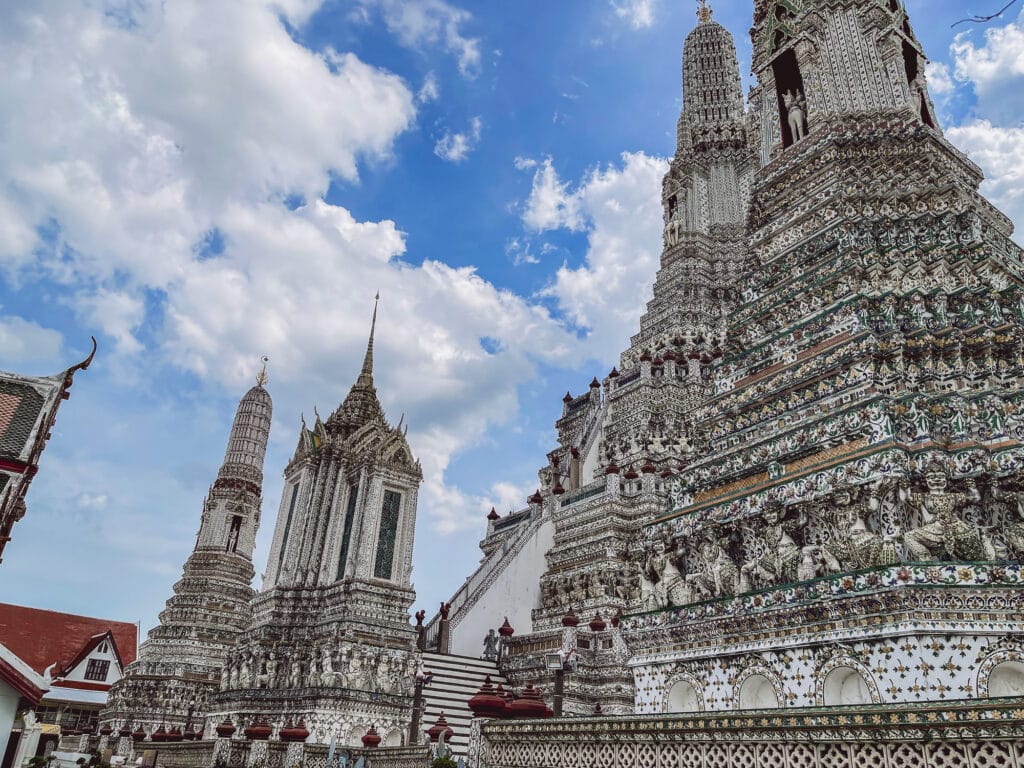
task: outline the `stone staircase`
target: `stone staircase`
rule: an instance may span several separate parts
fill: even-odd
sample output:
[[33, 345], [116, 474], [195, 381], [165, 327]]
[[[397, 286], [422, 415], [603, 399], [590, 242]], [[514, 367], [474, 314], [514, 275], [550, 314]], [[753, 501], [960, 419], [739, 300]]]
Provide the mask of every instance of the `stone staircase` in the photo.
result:
[[507, 682], [495, 663], [479, 658], [423, 652], [423, 666], [426, 671], [433, 672], [433, 678], [430, 684], [423, 689], [424, 711], [421, 728], [425, 730], [431, 728], [442, 711], [454, 733], [449, 745], [456, 756], [466, 756], [472, 713], [467, 703], [479, 690], [488, 674], [495, 686], [499, 683], [507, 687]]

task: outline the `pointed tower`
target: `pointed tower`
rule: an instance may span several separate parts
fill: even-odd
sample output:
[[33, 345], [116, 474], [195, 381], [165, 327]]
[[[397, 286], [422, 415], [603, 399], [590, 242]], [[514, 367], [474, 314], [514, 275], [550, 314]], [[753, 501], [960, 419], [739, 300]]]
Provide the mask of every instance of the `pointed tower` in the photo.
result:
[[728, 314], [739, 301], [738, 286], [747, 256], [744, 227], [750, 190], [757, 164], [748, 129], [735, 44], [729, 32], [712, 18], [712, 9], [701, 3], [698, 24], [685, 39], [682, 60], [683, 106], [677, 127], [677, 148], [663, 183], [664, 247], [651, 299], [628, 349], [622, 354], [617, 375], [607, 382], [611, 414], [603, 433], [605, 455], [591, 461], [583, 473], [583, 481], [594, 479], [593, 471], [613, 458], [618, 466], [642, 465], [651, 458], [660, 471], [681, 458], [670, 451], [655, 457], [649, 447], [653, 440], [667, 442], [668, 435], [688, 434], [692, 430], [684, 415], [710, 393], [710, 365], [723, 354]]
[[128, 720], [151, 731], [160, 725], [201, 728], [208, 694], [216, 690], [227, 654], [248, 622], [254, 572], [252, 557], [260, 516], [263, 463], [271, 424], [272, 401], [265, 387], [265, 366], [256, 384], [238, 404], [223, 463], [205, 501], [194, 551], [185, 563], [183, 573], [160, 616], [160, 624], [152, 629], [139, 649], [138, 659], [127, 668], [125, 676], [112, 689], [102, 719], [116, 727]]
[[[690, 459], [695, 438], [692, 414], [713, 394], [711, 371], [724, 352], [729, 314], [741, 300], [740, 283], [747, 256], [744, 226], [750, 191], [758, 166], [745, 111], [735, 42], [728, 31], [712, 19], [712, 10], [702, 3], [697, 25], [685, 38], [682, 55], [683, 105], [677, 126], [677, 147], [663, 182], [663, 250], [651, 300], [618, 366], [601, 382], [595, 379], [579, 396], [567, 395], [557, 424], [558, 442], [541, 471], [539, 490], [529, 500], [530, 507], [515, 517], [524, 522], [515, 529], [523, 536], [536, 535], [535, 545], [512, 541], [508, 526], [484, 543], [484, 552], [527, 551], [550, 539], [544, 574], [528, 591], [516, 584], [519, 634], [512, 644], [516, 657], [508, 678], [517, 686], [549, 677], [540, 648], [572, 649], [579, 664], [562, 698], [564, 712], [589, 713], [598, 701], [607, 712], [622, 713], [633, 710], [633, 678], [623, 664], [628, 654], [616, 624], [598, 640], [577, 636], [571, 615], [613, 618], [640, 600], [638, 567], [630, 558], [642, 531], [663, 509], [668, 478]], [[500, 625], [493, 597], [476, 594], [465, 599], [459, 590], [451, 619], [454, 646], [463, 654], [478, 646], [483, 627]], [[468, 581], [484, 585], [499, 581], [481, 573]], [[519, 607], [529, 600], [532, 612]]]
[[285, 469], [285, 484], [262, 590], [253, 602], [253, 620], [231, 654], [208, 724], [214, 725], [228, 715], [243, 723], [258, 715], [276, 724], [303, 719], [317, 741], [326, 742], [335, 736], [355, 746], [372, 723], [389, 740], [404, 739], [412, 704], [401, 682], [412, 668], [415, 639], [408, 612], [415, 595], [411, 585], [412, 555], [418, 488], [422, 474], [401, 428], [388, 425], [373, 382], [373, 349], [377, 313], [375, 309], [363, 365], [344, 402], [322, 423], [318, 414], [312, 430], [303, 425], [295, 456]]

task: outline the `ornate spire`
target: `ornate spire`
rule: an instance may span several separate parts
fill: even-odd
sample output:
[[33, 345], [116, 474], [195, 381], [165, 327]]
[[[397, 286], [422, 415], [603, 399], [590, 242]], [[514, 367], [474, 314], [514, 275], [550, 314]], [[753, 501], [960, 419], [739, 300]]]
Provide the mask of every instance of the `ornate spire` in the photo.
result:
[[375, 302], [370, 332], [363, 364], [359, 376], [341, 405], [327, 420], [326, 427], [333, 430], [339, 430], [345, 435], [371, 421], [384, 421], [383, 412], [377, 398], [373, 380], [373, 350], [379, 293], [375, 297]]
[[270, 359], [266, 356], [262, 356], [262, 366], [261, 370], [257, 376], [256, 386], [260, 387], [264, 387], [268, 380], [267, 369], [267, 364]]
[[239, 403], [233, 423], [223, 463], [218, 474], [218, 484], [241, 482], [258, 496], [261, 492], [263, 463], [271, 424], [272, 404], [270, 396], [263, 386], [267, 379], [264, 365], [256, 385], [249, 390]]
[[373, 351], [375, 328], [379, 298], [380, 298], [378, 291], [375, 297], [375, 303], [372, 317], [371, 326], [367, 347], [361, 371], [357, 381], [357, 386], [372, 387], [373, 385], [372, 373], [373, 369]]
[[706, 0], [699, 0], [699, 5], [697, 13], [700, 23], [704, 24], [711, 21], [713, 13], [712, 9], [708, 6]]

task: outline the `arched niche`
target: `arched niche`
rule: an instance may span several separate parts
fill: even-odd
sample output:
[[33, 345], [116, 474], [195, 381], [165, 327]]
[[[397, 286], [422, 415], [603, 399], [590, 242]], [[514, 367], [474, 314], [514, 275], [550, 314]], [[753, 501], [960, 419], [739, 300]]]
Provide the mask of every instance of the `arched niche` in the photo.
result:
[[362, 747], [362, 737], [364, 736], [370, 727], [366, 725], [356, 724], [351, 729], [347, 741], [348, 746]]
[[772, 683], [766, 676], [759, 674], [753, 674], [746, 678], [741, 685], [738, 697], [738, 709], [775, 709], [780, 707], [780, 701]]
[[395, 728], [388, 733], [381, 746], [388, 747], [398, 747], [402, 746], [402, 733], [399, 729]]
[[702, 710], [700, 694], [692, 683], [686, 680], [678, 680], [669, 690], [665, 703], [665, 713], [682, 713], [697, 712]]
[[1024, 696], [1024, 663], [1017, 661], [1006, 661], [996, 665], [991, 671], [988, 682], [988, 696], [993, 697]]
[[823, 689], [824, 706], [860, 705], [873, 703], [871, 689], [868, 683], [860, 672], [852, 667], [840, 666], [830, 671], [825, 678]]

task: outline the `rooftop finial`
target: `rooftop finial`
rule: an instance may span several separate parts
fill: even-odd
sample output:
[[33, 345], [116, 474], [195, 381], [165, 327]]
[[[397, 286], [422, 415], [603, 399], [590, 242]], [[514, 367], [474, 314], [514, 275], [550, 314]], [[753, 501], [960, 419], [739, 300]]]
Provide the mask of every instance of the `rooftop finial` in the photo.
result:
[[373, 352], [374, 339], [378, 305], [380, 296], [378, 291], [375, 297], [375, 303], [372, 317], [371, 328], [366, 351], [362, 368], [357, 384], [365, 386], [372, 386]]
[[267, 365], [270, 357], [264, 356], [261, 358], [262, 364], [261, 370], [257, 376], [256, 383], [257, 387], [262, 387], [268, 382]]
[[713, 12], [711, 8], [707, 4], [707, 0], [698, 0], [699, 4], [697, 15], [701, 23], [707, 23], [711, 20]]

